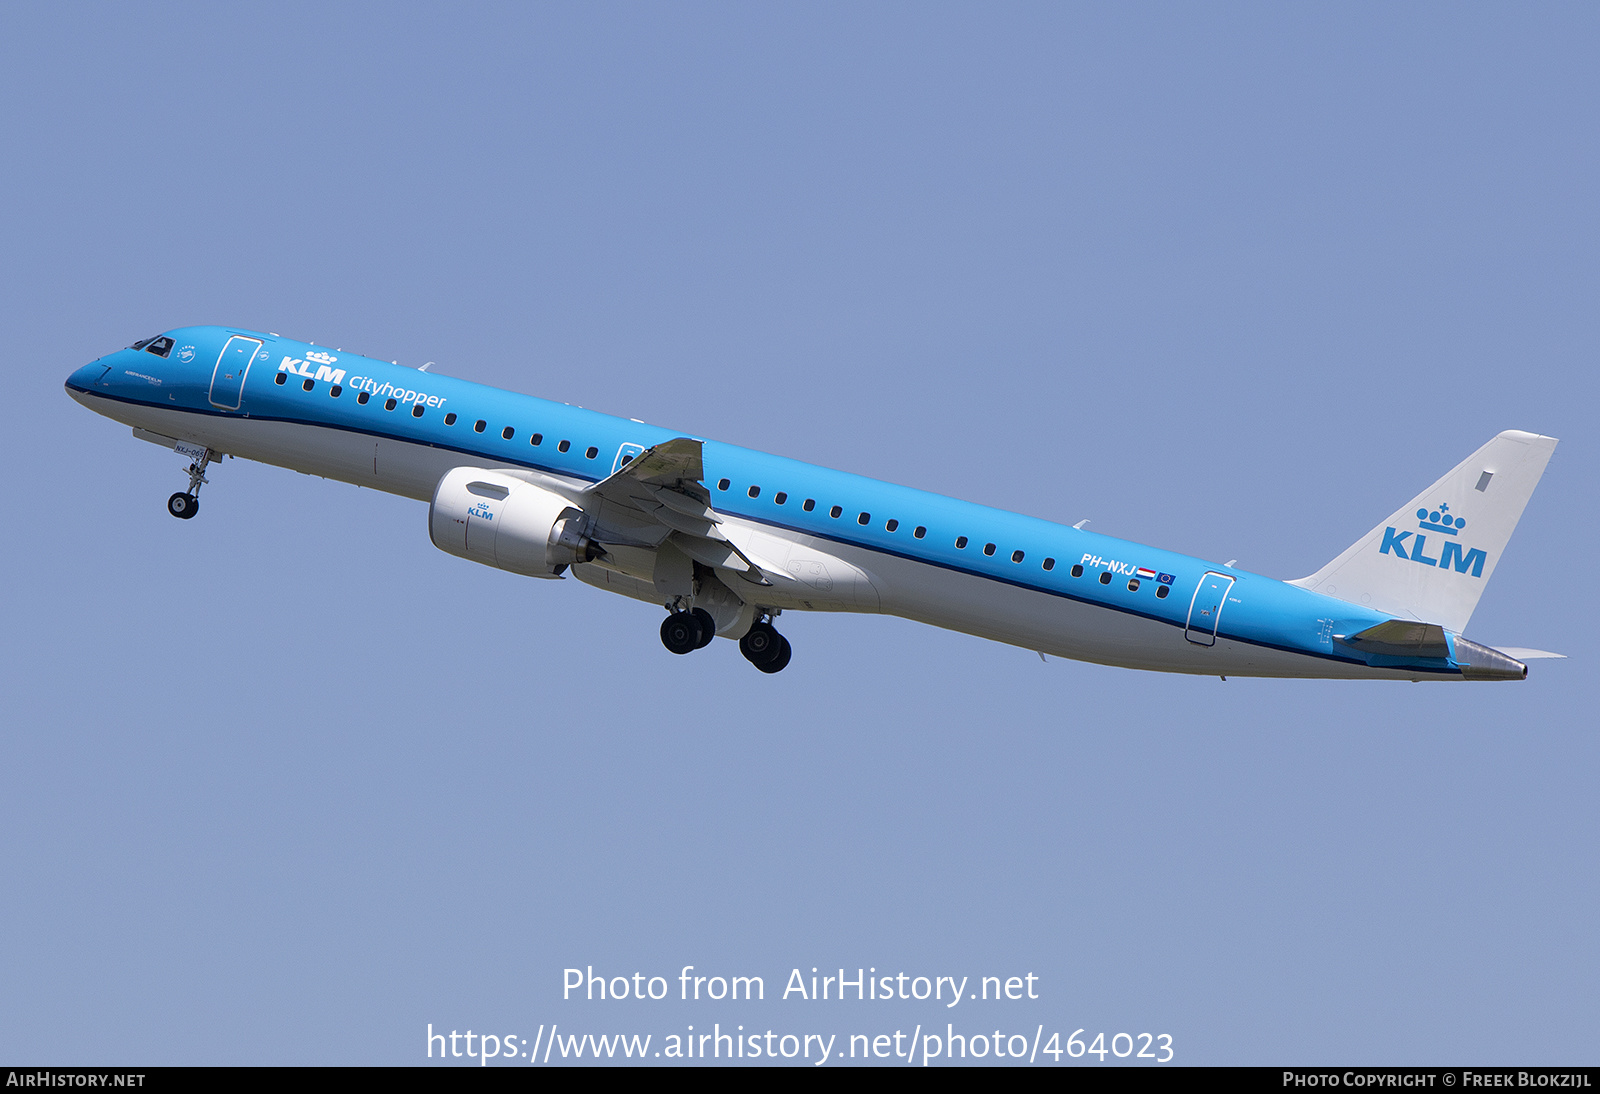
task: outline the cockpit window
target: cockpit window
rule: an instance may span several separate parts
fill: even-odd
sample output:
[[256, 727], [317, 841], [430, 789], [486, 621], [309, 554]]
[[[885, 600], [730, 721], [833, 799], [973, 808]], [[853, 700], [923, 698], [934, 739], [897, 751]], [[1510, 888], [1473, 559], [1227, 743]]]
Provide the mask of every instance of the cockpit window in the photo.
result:
[[151, 340], [143, 347], [146, 351], [165, 358], [169, 355], [174, 343], [173, 338], [163, 336]]
[[145, 339], [134, 342], [129, 348], [134, 350], [138, 350], [142, 349], [155, 339]]

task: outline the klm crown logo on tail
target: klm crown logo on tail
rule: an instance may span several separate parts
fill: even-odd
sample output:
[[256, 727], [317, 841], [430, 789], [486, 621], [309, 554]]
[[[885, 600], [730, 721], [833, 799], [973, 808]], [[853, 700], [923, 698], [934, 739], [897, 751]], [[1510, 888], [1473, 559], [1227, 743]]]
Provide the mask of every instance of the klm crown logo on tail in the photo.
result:
[[[1464, 550], [1459, 540], [1444, 541], [1439, 557], [1430, 557], [1426, 554], [1428, 537], [1425, 532], [1399, 531], [1391, 525], [1385, 528], [1379, 552], [1428, 566], [1446, 569], [1453, 567], [1456, 572], [1481, 578], [1488, 554], [1478, 547]], [[1452, 537], [1458, 537], [1467, 524], [1466, 519], [1450, 515], [1448, 503], [1440, 503], [1436, 509], [1419, 508], [1416, 512], [1419, 528]]]

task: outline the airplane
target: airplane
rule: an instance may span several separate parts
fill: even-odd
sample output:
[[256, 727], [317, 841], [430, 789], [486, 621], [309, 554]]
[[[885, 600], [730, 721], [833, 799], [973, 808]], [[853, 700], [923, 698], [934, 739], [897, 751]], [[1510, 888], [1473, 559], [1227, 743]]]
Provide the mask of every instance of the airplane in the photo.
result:
[[455, 556], [536, 579], [566, 577], [666, 609], [660, 640], [673, 654], [687, 654], [726, 637], [760, 672], [777, 673], [789, 665], [793, 647], [773, 624], [784, 611], [887, 613], [1055, 656], [1127, 668], [1215, 676], [1474, 681], [1526, 679], [1528, 659], [1560, 655], [1470, 642], [1461, 635], [1558, 441], [1520, 430], [1502, 432], [1312, 575], [1287, 582], [1086, 530], [876, 480], [559, 403], [257, 331], [196, 325], [142, 340], [73, 371], [64, 387], [74, 400], [188, 459], [188, 487], [167, 499], [172, 516], [193, 519], [208, 469], [227, 456], [249, 459], [426, 501], [433, 545]]

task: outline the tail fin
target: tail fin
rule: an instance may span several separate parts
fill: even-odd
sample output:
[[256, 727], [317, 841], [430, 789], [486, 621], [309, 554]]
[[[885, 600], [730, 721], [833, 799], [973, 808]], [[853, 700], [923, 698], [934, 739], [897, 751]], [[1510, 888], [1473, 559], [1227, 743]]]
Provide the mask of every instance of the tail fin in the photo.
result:
[[1290, 583], [1405, 618], [1439, 624], [1456, 633], [1463, 631], [1557, 443], [1557, 439], [1519, 431], [1506, 431], [1496, 437], [1316, 573]]

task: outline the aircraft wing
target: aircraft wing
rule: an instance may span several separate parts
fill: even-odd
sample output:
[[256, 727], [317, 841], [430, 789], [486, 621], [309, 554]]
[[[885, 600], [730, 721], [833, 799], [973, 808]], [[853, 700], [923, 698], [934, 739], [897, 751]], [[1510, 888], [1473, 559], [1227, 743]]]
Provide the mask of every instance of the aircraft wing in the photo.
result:
[[622, 534], [627, 545], [658, 544], [668, 539], [687, 556], [709, 567], [727, 570], [764, 585], [797, 580], [779, 564], [755, 557], [732, 543], [719, 527], [723, 521], [710, 504], [710, 494], [703, 482], [702, 441], [680, 437], [652, 446], [602, 480], [583, 490], [585, 510], [598, 514], [602, 543], [608, 526], [633, 525]]

